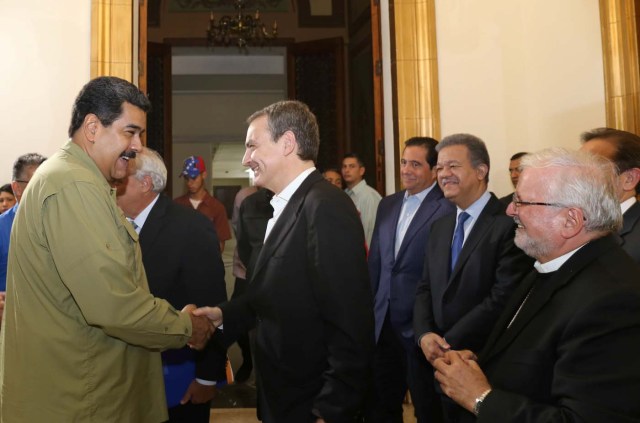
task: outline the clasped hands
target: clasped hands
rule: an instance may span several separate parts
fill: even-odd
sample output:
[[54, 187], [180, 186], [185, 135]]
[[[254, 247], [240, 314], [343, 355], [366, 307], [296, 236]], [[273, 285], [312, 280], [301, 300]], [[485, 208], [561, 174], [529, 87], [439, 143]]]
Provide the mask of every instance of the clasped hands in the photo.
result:
[[475, 404], [475, 399], [491, 387], [486, 377], [477, 363], [477, 356], [470, 350], [451, 350], [451, 347], [444, 338], [430, 331], [420, 339], [420, 347], [427, 360], [431, 363], [435, 370], [435, 377], [445, 394], [471, 412]]
[[182, 309], [182, 312], [189, 314], [192, 324], [192, 334], [187, 344], [190, 348], [198, 350], [203, 350], [208, 341], [215, 331], [222, 323], [222, 310], [218, 307], [204, 307], [198, 308], [193, 304], [189, 304]]

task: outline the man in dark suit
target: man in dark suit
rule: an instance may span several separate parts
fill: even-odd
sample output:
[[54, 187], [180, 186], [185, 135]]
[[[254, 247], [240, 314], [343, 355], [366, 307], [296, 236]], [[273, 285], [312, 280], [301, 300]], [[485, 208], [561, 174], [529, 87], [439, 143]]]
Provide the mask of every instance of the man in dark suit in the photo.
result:
[[256, 185], [267, 188], [275, 193], [271, 201], [274, 212], [267, 225], [264, 243], [244, 296], [217, 307], [198, 309], [195, 314], [206, 314], [218, 328], [224, 321], [225, 337], [232, 337], [253, 324], [257, 328], [255, 355], [260, 418], [266, 423], [353, 422], [361, 411], [369, 380], [374, 341], [372, 299], [364, 246], [364, 235], [357, 211], [349, 197], [326, 181], [314, 167], [319, 145], [319, 133], [316, 119], [306, 105], [297, 101], [281, 101], [250, 115], [243, 164], [253, 169]]
[[[142, 258], [152, 294], [169, 301], [178, 310], [189, 304], [203, 304], [226, 301], [226, 287], [224, 279], [224, 268], [214, 227], [208, 219], [198, 212], [175, 203], [162, 192], [166, 184], [167, 171], [162, 159], [155, 151], [145, 148], [136, 157], [129, 176], [118, 184], [117, 202], [140, 236]], [[221, 334], [215, 334], [212, 340], [202, 352], [195, 352], [187, 347], [177, 350], [166, 351], [162, 355], [170, 422], [195, 422], [208, 423], [210, 418], [210, 403], [215, 393], [215, 382], [225, 380], [226, 351], [215, 338], [219, 338]]]
[[444, 392], [465, 408], [465, 421], [473, 421], [494, 423], [509, 422], [635, 422], [640, 420], [640, 368], [637, 364], [640, 348], [640, 286], [637, 280], [640, 268], [622, 249], [612, 235], [621, 225], [621, 212], [616, 196], [615, 172], [611, 164], [600, 157], [583, 152], [551, 149], [523, 158], [523, 171], [516, 192], [516, 198], [507, 211], [518, 224], [515, 243], [536, 260], [535, 268], [518, 286], [493, 330], [476, 364], [470, 351], [451, 351], [435, 361], [436, 377]]
[[[252, 190], [240, 190], [235, 199], [232, 222], [236, 235], [236, 247], [234, 251], [234, 274], [236, 278], [232, 299], [242, 296], [245, 291], [264, 241], [267, 223], [273, 216], [273, 209], [270, 203], [273, 194], [268, 189], [251, 186]], [[249, 378], [253, 367], [252, 363], [251, 344], [256, 340], [248, 334], [238, 335], [237, 342], [242, 352], [243, 362], [235, 376], [236, 383], [242, 383]], [[247, 195], [243, 195], [245, 191], [250, 193]]]
[[[437, 178], [446, 198], [452, 201], [457, 207], [457, 211], [437, 220], [432, 226], [425, 257], [423, 279], [418, 283], [414, 314], [414, 328], [416, 339], [428, 361], [432, 363], [450, 349], [478, 349], [482, 347], [492, 327], [517, 283], [529, 270], [532, 262], [513, 242], [515, 226], [512, 219], [505, 215], [504, 208], [496, 197], [487, 190], [490, 161], [484, 142], [475, 136], [467, 134], [456, 134], [444, 138], [438, 146]], [[459, 408], [443, 396], [443, 409], [446, 421], [456, 422]]]
[[[521, 171], [520, 168], [520, 163], [523, 156], [527, 154], [526, 152], [518, 152], [511, 156], [508, 170], [510, 175], [510, 179], [515, 190], [517, 185]], [[511, 201], [513, 194], [513, 192], [499, 199], [504, 205], [506, 209]]]
[[376, 422], [402, 422], [403, 416], [402, 402], [409, 387], [417, 421], [421, 423], [429, 421], [435, 407], [439, 412], [439, 403], [433, 408], [431, 401], [434, 387], [431, 367], [415, 342], [413, 328], [413, 311], [417, 281], [421, 278], [426, 244], [433, 221], [456, 209], [445, 197], [436, 182], [435, 167], [438, 156], [435, 139], [426, 137], [415, 137], [406, 141], [400, 164], [400, 175], [404, 190], [382, 199], [379, 205], [368, 260], [370, 274], [374, 295], [376, 346], [374, 358], [374, 393], [370, 420]]
[[618, 197], [623, 215], [623, 224], [619, 232], [622, 242], [622, 247], [636, 262], [640, 264], [640, 204], [636, 198], [638, 193], [637, 188], [640, 181], [640, 137], [630, 132], [609, 128], [597, 128], [580, 135], [583, 143], [582, 149], [602, 156], [613, 161], [617, 168], [617, 177]]

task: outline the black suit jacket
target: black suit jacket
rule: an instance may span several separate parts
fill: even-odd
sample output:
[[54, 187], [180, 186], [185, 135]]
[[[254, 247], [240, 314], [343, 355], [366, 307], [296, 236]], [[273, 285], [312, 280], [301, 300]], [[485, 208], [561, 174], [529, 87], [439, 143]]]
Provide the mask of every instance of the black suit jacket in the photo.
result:
[[273, 193], [261, 187], [258, 191], [250, 195], [243, 200], [239, 208], [237, 227], [237, 243], [238, 255], [242, 263], [244, 263], [246, 268], [246, 279], [250, 280], [256, 263], [264, 241], [264, 237], [268, 220], [272, 218], [273, 214], [273, 208], [270, 203]]
[[628, 209], [623, 215], [623, 226], [619, 233], [622, 239], [622, 248], [638, 263], [640, 263], [640, 202], [636, 202], [633, 206]]
[[395, 330], [404, 338], [408, 338], [408, 344], [415, 348], [413, 326], [413, 312], [417, 283], [421, 279], [426, 245], [432, 223], [439, 218], [455, 210], [455, 206], [444, 197], [440, 187], [436, 184], [424, 199], [415, 214], [407, 230], [397, 255], [394, 257], [398, 223], [406, 191], [401, 191], [384, 198], [379, 203], [368, 259], [369, 269], [374, 296], [376, 338], [378, 338], [388, 309], [391, 323]]
[[504, 207], [492, 193], [491, 198], [480, 214], [465, 242], [454, 269], [450, 272], [451, 243], [456, 222], [456, 212], [452, 213], [434, 222], [428, 242], [422, 279], [418, 286], [414, 314], [414, 326], [417, 342], [424, 333], [433, 332], [444, 337], [453, 349], [469, 349], [477, 351], [482, 347], [492, 327], [517, 284], [530, 270], [533, 260], [524, 254], [513, 242], [515, 227], [513, 219], [505, 214]]
[[478, 360], [494, 389], [481, 406], [478, 421], [495, 423], [523, 421], [540, 422], [572, 421], [603, 423], [640, 421], [640, 367], [637, 362], [640, 355], [640, 267], [622, 251], [614, 237], [609, 236], [587, 243], [563, 264], [550, 280], [537, 283], [510, 328], [506, 328], [530, 290], [536, 275], [535, 271], [522, 282], [507, 305]]
[[[224, 276], [224, 268], [214, 227], [208, 219], [200, 213], [175, 203], [165, 195], [160, 195], [156, 203], [151, 210], [140, 232], [140, 242], [143, 262], [149, 283], [150, 290], [153, 295], [165, 299], [178, 310], [189, 304], [201, 306], [216, 304], [225, 301], [227, 297]], [[202, 352], [195, 352], [196, 377], [206, 380], [226, 380], [226, 350], [214, 339], [220, 336], [217, 333]], [[184, 347], [185, 351], [189, 351], [189, 347]]]
[[257, 320], [255, 360], [263, 396], [276, 422], [302, 423], [315, 421], [314, 412], [331, 422], [352, 422], [361, 407], [367, 387], [374, 342], [372, 301], [365, 254], [363, 229], [355, 206], [349, 197], [326, 181], [315, 170], [306, 178], [285, 207], [268, 237], [259, 256], [245, 295], [222, 305], [225, 332], [236, 334]]

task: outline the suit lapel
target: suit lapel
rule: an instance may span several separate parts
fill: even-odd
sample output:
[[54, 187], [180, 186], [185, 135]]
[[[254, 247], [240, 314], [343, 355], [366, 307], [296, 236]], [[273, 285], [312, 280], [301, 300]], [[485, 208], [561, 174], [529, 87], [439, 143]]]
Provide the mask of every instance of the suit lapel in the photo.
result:
[[[436, 184], [424, 199], [415, 214], [406, 232], [396, 258], [397, 262], [407, 249], [409, 245], [418, 232], [421, 227], [429, 223], [430, 219], [440, 206], [437, 200], [442, 197], [442, 194], [437, 184]], [[397, 218], [395, 228], [399, 219]], [[394, 238], [394, 248], [395, 246], [395, 236]], [[398, 210], [398, 215], [401, 213]]]
[[640, 202], [636, 202], [624, 213], [623, 218], [623, 226], [619, 233], [622, 237], [623, 236], [630, 232], [636, 224], [640, 218]]
[[317, 182], [323, 180], [323, 176], [315, 169], [302, 183], [298, 189], [294, 193], [282, 212], [266, 240], [258, 256], [254, 272], [254, 276], [259, 274], [262, 269], [269, 259], [275, 253], [282, 242], [286, 239], [287, 235], [296, 222], [306, 196], [311, 187]]
[[152, 208], [140, 232], [140, 244], [142, 251], [146, 251], [155, 241], [162, 228], [164, 217], [166, 213], [167, 206], [170, 199], [162, 194], [160, 194], [156, 203]]
[[[398, 225], [404, 199], [404, 190], [393, 202], [390, 209], [388, 218], [385, 222], [384, 227], [380, 226], [379, 233], [381, 244], [381, 246], [386, 244], [387, 252], [391, 254], [391, 258], [395, 261], [394, 257], [395, 253], [395, 245], [397, 233], [397, 225]], [[386, 239], [382, 239], [383, 236]], [[400, 255], [400, 251], [398, 255]]]
[[450, 282], [461, 269], [466, 261], [469, 257], [472, 251], [474, 251], [477, 245], [489, 231], [495, 220], [495, 213], [500, 210], [500, 204], [493, 194], [491, 194], [491, 198], [480, 214], [477, 221], [474, 225], [467, 239], [464, 244], [454, 268], [449, 279]]
[[[514, 316], [526, 296], [520, 295], [521, 299], [517, 304], [510, 302], [512, 306], [508, 313], [504, 312], [499, 322], [503, 325], [498, 334], [493, 334], [490, 338], [497, 339], [493, 348], [487, 342], [487, 359], [498, 353], [510, 344], [549, 301], [557, 291], [569, 283], [587, 265], [608, 249], [616, 244], [612, 237], [608, 236], [591, 242], [583, 247], [572, 256], [558, 270], [554, 276], [543, 284], [536, 284], [512, 324], [508, 329], [506, 327]], [[535, 280], [536, 272], [532, 272], [525, 280], [530, 287]], [[534, 280], [528, 280], [532, 275]]]

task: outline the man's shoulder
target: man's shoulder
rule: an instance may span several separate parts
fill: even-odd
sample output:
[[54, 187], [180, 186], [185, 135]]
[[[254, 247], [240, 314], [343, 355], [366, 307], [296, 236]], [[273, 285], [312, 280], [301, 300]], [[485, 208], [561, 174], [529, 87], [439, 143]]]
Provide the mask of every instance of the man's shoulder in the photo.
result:
[[367, 195], [372, 197], [372, 198], [380, 200], [382, 197], [378, 191], [369, 185], [363, 179], [364, 184], [362, 186], [363, 193], [366, 193]]
[[[201, 213], [200, 213], [191, 207], [185, 207], [173, 200], [163, 194], [161, 194], [152, 209], [152, 213], [148, 217], [152, 218], [161, 214], [167, 217], [168, 221], [177, 223], [181, 222], [187, 224], [201, 225], [205, 227], [211, 227], [211, 222]], [[157, 211], [159, 213], [153, 213], [153, 211]]]

